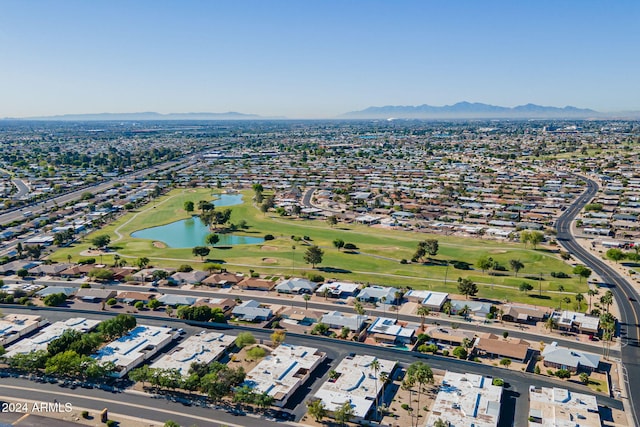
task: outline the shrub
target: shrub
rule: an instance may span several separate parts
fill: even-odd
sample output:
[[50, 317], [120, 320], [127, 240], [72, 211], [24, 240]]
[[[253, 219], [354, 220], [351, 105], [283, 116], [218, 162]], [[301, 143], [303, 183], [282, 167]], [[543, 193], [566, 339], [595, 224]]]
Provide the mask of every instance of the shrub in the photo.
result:
[[264, 236], [264, 240], [267, 241], [273, 240], [276, 238], [271, 234], [267, 234]]
[[81, 415], [84, 419], [88, 419], [89, 417], [89, 412], [87, 410], [83, 410], [85, 411], [82, 411]]
[[534, 369], [534, 373], [536, 374], [540, 374], [541, 372], [540, 368], [537, 364]]
[[78, 264], [82, 265], [89, 264], [95, 264], [95, 258], [82, 258], [78, 260]]
[[449, 355], [449, 351], [445, 349], [445, 350], [442, 351], [443, 356], [447, 356]]
[[452, 264], [455, 269], [464, 270], [469, 270], [470, 268], [470, 264], [466, 262], [460, 261], [454, 261]]
[[255, 360], [263, 357], [266, 355], [266, 351], [263, 348], [259, 347], [253, 347], [247, 351], [247, 355], [251, 358]]
[[405, 403], [402, 403], [401, 406], [401, 408], [408, 411], [410, 409], [409, 404]]
[[552, 272], [550, 273], [551, 277], [558, 278], [567, 278], [571, 277], [567, 274], [563, 272]]
[[504, 380], [501, 378], [494, 378], [492, 381], [492, 385], [497, 386], [504, 386]]
[[321, 275], [317, 274], [310, 274], [308, 277], [309, 280], [313, 282], [318, 283], [324, 282], [325, 278]]
[[180, 265], [177, 271], [180, 272], [189, 272], [193, 271], [193, 269], [190, 265], [184, 264], [185, 265]]
[[408, 264], [408, 263], [407, 259], [403, 259], [405, 258], [401, 259], [400, 264]]
[[567, 379], [571, 377], [571, 372], [565, 369], [561, 369], [555, 372], [555, 376], [562, 379]]
[[88, 283], [82, 283], [80, 287], [84, 289], [89, 288], [91, 288], [91, 285]]
[[344, 249], [349, 250], [357, 250], [358, 248], [355, 244], [351, 243], [345, 243], [344, 248]]
[[108, 427], [115, 427], [117, 426], [117, 422], [113, 420], [107, 420], [106, 425]]
[[549, 369], [548, 368], [546, 372], [547, 374], [548, 375], [553, 376], [554, 374], [553, 370]]

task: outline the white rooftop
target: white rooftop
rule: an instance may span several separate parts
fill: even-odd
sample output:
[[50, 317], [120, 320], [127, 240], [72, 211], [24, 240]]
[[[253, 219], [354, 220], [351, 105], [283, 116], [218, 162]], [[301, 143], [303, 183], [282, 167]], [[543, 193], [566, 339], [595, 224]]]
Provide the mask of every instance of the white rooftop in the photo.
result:
[[105, 362], [110, 361], [114, 363], [119, 373], [123, 375], [138, 364], [147, 359], [161, 348], [170, 343], [176, 334], [170, 327], [162, 327], [138, 325], [124, 336], [100, 349], [93, 357], [101, 362]]
[[557, 319], [559, 326], [566, 327], [571, 327], [575, 323], [579, 323], [582, 329], [586, 329], [590, 330], [597, 331], [599, 326], [599, 317], [587, 315], [588, 314], [565, 310], [560, 313], [555, 311], [552, 316]]
[[530, 417], [529, 426], [534, 427], [542, 426], [545, 427], [599, 427], [601, 424], [596, 397], [591, 395], [572, 392], [568, 390], [559, 388], [551, 388], [530, 386], [529, 391], [530, 409], [529, 413]]
[[466, 373], [447, 372], [444, 378], [426, 424], [428, 426], [433, 426], [439, 418], [455, 426], [496, 427], [498, 423], [501, 401], [502, 387], [492, 385], [492, 379], [478, 375]]
[[336, 292], [340, 292], [353, 293], [359, 288], [359, 284], [348, 282], [332, 282], [330, 283], [325, 283], [319, 287], [316, 291], [318, 294], [322, 293], [325, 289], [329, 289], [331, 291]]
[[234, 343], [236, 337], [215, 332], [208, 332], [204, 331], [196, 335], [190, 337], [180, 344], [170, 353], [165, 355], [151, 365], [151, 368], [174, 369], [178, 370], [183, 376], [187, 376], [192, 363], [210, 363], [214, 361], [224, 353], [228, 347]]
[[14, 345], [10, 346], [7, 350], [7, 358], [17, 354], [24, 354], [40, 350], [47, 350], [48, 343], [61, 336], [65, 330], [70, 329], [86, 333], [94, 329], [101, 321], [77, 317], [67, 319], [63, 321], [56, 322], [46, 327], [38, 334], [30, 338], [22, 340]]
[[289, 396], [304, 380], [309, 372], [317, 367], [326, 355], [316, 348], [292, 345], [283, 343], [274, 350], [246, 375], [245, 383], [260, 393], [265, 392], [272, 396], [278, 401], [286, 400]]
[[[375, 399], [383, 385], [379, 378], [381, 373], [391, 374], [397, 362], [381, 359], [368, 355], [356, 355], [352, 357], [345, 357], [334, 370], [340, 375], [335, 381], [329, 380], [325, 382], [315, 394], [314, 397], [322, 400], [328, 411], [335, 411], [347, 401], [351, 403], [355, 417], [365, 418], [371, 408], [375, 403]], [[381, 365], [377, 373], [370, 365], [375, 359]]]
[[46, 322], [42, 320], [41, 316], [36, 315], [14, 314], [8, 314], [1, 318], [0, 319], [0, 345], [6, 345], [16, 340], [21, 336], [35, 329]]

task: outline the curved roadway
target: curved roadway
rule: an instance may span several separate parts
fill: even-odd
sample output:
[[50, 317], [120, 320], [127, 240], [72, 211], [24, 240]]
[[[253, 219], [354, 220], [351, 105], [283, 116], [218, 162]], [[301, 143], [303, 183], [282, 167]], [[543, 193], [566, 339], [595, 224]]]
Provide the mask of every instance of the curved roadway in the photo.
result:
[[621, 357], [623, 364], [623, 373], [625, 377], [630, 405], [633, 419], [636, 425], [640, 426], [638, 420], [634, 403], [634, 398], [640, 398], [640, 349], [639, 345], [640, 331], [638, 295], [634, 288], [617, 272], [578, 243], [571, 232], [571, 224], [575, 217], [582, 209], [596, 194], [599, 188], [595, 181], [582, 177], [587, 182], [587, 188], [581, 197], [563, 213], [556, 223], [557, 239], [562, 246], [599, 276], [612, 292], [620, 312], [620, 335], [622, 344]]

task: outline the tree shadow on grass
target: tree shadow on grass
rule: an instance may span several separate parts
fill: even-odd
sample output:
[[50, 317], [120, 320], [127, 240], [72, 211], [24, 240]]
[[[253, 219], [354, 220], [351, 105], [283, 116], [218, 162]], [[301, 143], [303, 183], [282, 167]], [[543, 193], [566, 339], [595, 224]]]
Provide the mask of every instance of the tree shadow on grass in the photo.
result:
[[545, 300], [549, 300], [552, 298], [548, 295], [530, 294], [528, 294], [529, 297], [537, 299]]
[[352, 273], [352, 271], [344, 269], [332, 267], [318, 267], [318, 270], [329, 273], [340, 273], [347, 274]]

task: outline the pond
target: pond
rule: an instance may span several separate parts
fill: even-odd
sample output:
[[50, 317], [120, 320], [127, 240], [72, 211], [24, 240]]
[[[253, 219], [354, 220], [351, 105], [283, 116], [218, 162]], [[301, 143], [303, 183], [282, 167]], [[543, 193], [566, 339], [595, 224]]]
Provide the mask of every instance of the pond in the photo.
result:
[[[178, 221], [161, 226], [140, 230], [130, 234], [135, 238], [148, 239], [165, 243], [169, 248], [189, 248], [205, 245], [205, 239], [207, 235], [211, 233], [207, 225], [202, 222], [198, 216], [193, 216], [192, 218]], [[262, 237], [241, 236], [230, 234], [219, 234], [220, 240], [216, 246], [225, 246], [245, 244], [258, 244], [265, 241]], [[224, 194], [212, 201], [216, 207], [226, 207], [236, 205], [242, 203], [242, 195], [238, 194], [229, 195]]]

